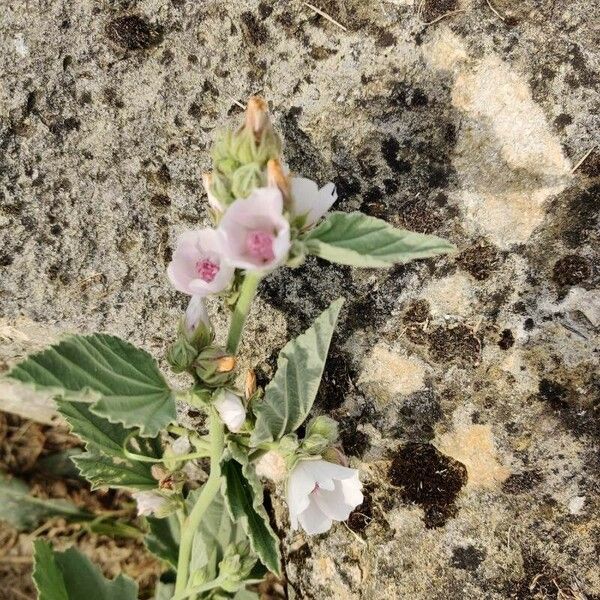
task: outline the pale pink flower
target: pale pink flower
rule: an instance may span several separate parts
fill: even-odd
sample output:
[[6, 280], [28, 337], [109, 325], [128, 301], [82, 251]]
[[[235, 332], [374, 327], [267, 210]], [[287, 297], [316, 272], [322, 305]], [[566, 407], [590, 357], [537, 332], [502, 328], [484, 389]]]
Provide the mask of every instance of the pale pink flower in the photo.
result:
[[240, 431], [246, 419], [246, 410], [239, 396], [227, 390], [222, 389], [213, 403], [223, 421], [230, 431], [236, 433]]
[[219, 293], [228, 287], [233, 277], [234, 268], [224, 260], [222, 242], [221, 237], [217, 231], [210, 229], [184, 232], [179, 238], [172, 260], [167, 269], [168, 277], [175, 288], [180, 291], [192, 295], [205, 296], [209, 294]]
[[234, 267], [252, 271], [263, 271], [272, 269], [286, 260], [290, 247], [290, 230], [288, 221], [283, 215], [283, 200], [280, 190], [274, 187], [256, 188], [248, 198], [235, 200], [229, 207], [222, 218], [218, 228], [224, 238], [223, 249], [229, 263]]
[[157, 491], [141, 491], [132, 494], [132, 497], [136, 500], [138, 511], [139, 516], [146, 516], [158, 513], [166, 506], [168, 500]]
[[185, 327], [190, 334], [196, 331], [197, 328], [202, 322], [209, 330], [211, 326], [203, 296], [195, 295], [190, 300], [185, 313]]
[[301, 177], [292, 177], [291, 182], [292, 210], [293, 216], [297, 217], [306, 215], [305, 226], [310, 226], [316, 223], [331, 207], [337, 199], [337, 194], [335, 185], [331, 182], [319, 189], [317, 183], [307, 178]]
[[296, 530], [300, 524], [307, 534], [318, 534], [323, 533], [331, 527], [333, 521], [343, 521], [347, 519], [354, 508], [363, 502], [362, 485], [358, 478], [358, 471], [322, 460], [301, 460], [293, 469], [288, 480], [287, 493], [287, 498], [292, 528]]

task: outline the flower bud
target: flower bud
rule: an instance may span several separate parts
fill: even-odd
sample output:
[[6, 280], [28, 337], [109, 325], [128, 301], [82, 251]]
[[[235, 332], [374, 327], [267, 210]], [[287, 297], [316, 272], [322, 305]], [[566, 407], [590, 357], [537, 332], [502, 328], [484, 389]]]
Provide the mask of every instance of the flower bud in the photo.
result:
[[256, 374], [254, 370], [249, 369], [246, 373], [244, 391], [246, 400], [249, 400], [255, 393], [257, 389], [257, 385]]
[[178, 504], [176, 500], [168, 497], [155, 490], [135, 492], [132, 495], [137, 504], [139, 516], [146, 516], [153, 515], [159, 518], [163, 518], [171, 514], [177, 510]]
[[251, 96], [248, 101], [245, 116], [245, 127], [254, 134], [256, 141], [259, 141], [265, 129], [270, 126], [270, 121], [268, 113], [268, 108], [267, 104], [263, 98], [256, 96]]
[[216, 395], [213, 402], [222, 420], [227, 426], [229, 430], [235, 433], [239, 432], [244, 424], [246, 419], [246, 410], [239, 396], [233, 393], [228, 390], [222, 389]]
[[198, 350], [200, 350], [212, 342], [214, 336], [206, 308], [204, 298], [200, 296], [192, 296], [187, 308], [181, 329], [183, 334], [192, 345]]
[[338, 423], [333, 419], [325, 415], [321, 415], [312, 419], [308, 424], [306, 430], [306, 438], [307, 438], [313, 435], [319, 435], [326, 439], [332, 444], [336, 442], [339, 434]]
[[247, 198], [254, 189], [262, 186], [262, 175], [260, 165], [254, 162], [249, 162], [236, 170], [231, 177], [231, 192], [235, 198]]
[[329, 446], [322, 454], [323, 459], [329, 462], [346, 467], [350, 464], [347, 458], [338, 448], [334, 446]]
[[187, 338], [180, 336], [168, 349], [166, 355], [167, 361], [175, 373], [181, 373], [186, 371], [193, 365], [195, 360], [198, 355], [198, 352]]
[[207, 385], [211, 387], [221, 387], [227, 384], [232, 378], [232, 372], [235, 366], [235, 358], [216, 346], [208, 346], [200, 352], [194, 364], [194, 370], [199, 379]]
[[336, 421], [325, 415], [321, 415], [312, 419], [307, 426], [305, 439], [302, 443], [302, 450], [311, 455], [317, 455], [321, 454], [330, 446], [337, 441], [338, 435], [338, 425]]
[[279, 160], [275, 159], [270, 159], [267, 164], [267, 182], [270, 187], [276, 187], [281, 191], [285, 207], [289, 205], [291, 196], [290, 189], [290, 183], [288, 178], [285, 174]]

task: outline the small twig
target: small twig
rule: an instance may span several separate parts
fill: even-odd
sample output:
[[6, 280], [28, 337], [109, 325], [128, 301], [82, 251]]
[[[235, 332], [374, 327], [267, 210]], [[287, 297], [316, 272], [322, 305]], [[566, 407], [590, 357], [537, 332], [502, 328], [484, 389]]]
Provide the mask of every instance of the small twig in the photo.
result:
[[346, 522], [343, 522], [343, 523], [346, 528], [361, 544], [366, 545], [367, 545], [367, 542], [362, 538], [348, 526]]
[[307, 2], [303, 2], [304, 5], [308, 7], [312, 10], [332, 23], [337, 26], [345, 32], [348, 32], [347, 28], [320, 9], [313, 5]]
[[429, 26], [434, 24], [448, 17], [449, 17], [453, 16], [457, 14], [466, 12], [466, 10], [464, 9], [458, 9], [444, 14], [429, 22], [424, 22], [423, 25], [425, 26]]
[[228, 95], [228, 96], [231, 100], [233, 102], [239, 107], [243, 109], [245, 109], [246, 108], [244, 104], [243, 104], [231, 95]]
[[503, 21], [505, 20], [505, 16], [504, 18], [494, 7], [491, 3], [490, 0], [486, 0], [486, 2], [491, 11], [500, 19]]
[[590, 155], [594, 150], [596, 148], [596, 144], [590, 148], [571, 170], [571, 174], [573, 174], [584, 162]]

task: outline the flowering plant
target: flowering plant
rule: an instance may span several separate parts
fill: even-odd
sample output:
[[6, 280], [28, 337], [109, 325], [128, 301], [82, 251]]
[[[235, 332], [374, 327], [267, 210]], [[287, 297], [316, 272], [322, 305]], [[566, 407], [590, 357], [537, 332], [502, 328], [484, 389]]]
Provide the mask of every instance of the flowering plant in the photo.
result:
[[[338, 426], [327, 414], [311, 418], [301, 435], [298, 430], [310, 414], [318, 390], [332, 335], [344, 300], [335, 300], [304, 333], [288, 343], [280, 353], [274, 377], [264, 389], [257, 387], [254, 372], [236, 373], [236, 355], [243, 327], [260, 280], [280, 266], [299, 266], [309, 254], [354, 267], [382, 267], [448, 252], [453, 246], [437, 237], [395, 229], [382, 221], [360, 213], [328, 212], [338, 197], [332, 183], [321, 187], [307, 178], [291, 176], [282, 161], [280, 141], [269, 119], [264, 100], [250, 98], [243, 127], [220, 135], [213, 149], [213, 172], [203, 177], [214, 227], [185, 232], [180, 236], [167, 274], [174, 287], [191, 298], [178, 326], [176, 338], [165, 356], [174, 373], [187, 373], [194, 382], [188, 390], [171, 389], [150, 354], [114, 336], [102, 334], [72, 336], [14, 366], [7, 377], [55, 391], [58, 410], [85, 444], [85, 450], [73, 460], [92, 486], [130, 489], [148, 528], [147, 547], [164, 561], [166, 575], [157, 589], [156, 598], [249, 599], [258, 596], [247, 587], [260, 582], [269, 571], [281, 576], [280, 546], [263, 503], [263, 481], [268, 478], [285, 490], [291, 527], [312, 535], [326, 532], [334, 521], [343, 521], [363, 500], [358, 470], [351, 468], [337, 445]], [[93, 597], [127, 600], [137, 597], [136, 583], [124, 576], [108, 582], [78, 551], [54, 552], [45, 542], [36, 542], [34, 578], [41, 598], [76, 598], [75, 586], [96, 590]], [[233, 310], [227, 340], [217, 340], [205, 306], [205, 297], [219, 294]], [[197, 431], [178, 422], [177, 404], [181, 415], [189, 405], [203, 411], [206, 428]], [[208, 459], [210, 471], [202, 484], [194, 474], [193, 463]]]

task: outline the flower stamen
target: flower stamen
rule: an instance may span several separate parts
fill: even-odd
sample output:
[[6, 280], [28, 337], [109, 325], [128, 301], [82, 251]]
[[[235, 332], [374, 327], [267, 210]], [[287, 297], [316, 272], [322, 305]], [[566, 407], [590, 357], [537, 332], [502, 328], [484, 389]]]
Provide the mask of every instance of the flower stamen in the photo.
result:
[[273, 247], [273, 242], [275, 238], [274, 234], [261, 230], [252, 230], [247, 233], [246, 240], [246, 250], [251, 257], [259, 260], [265, 263], [272, 261], [275, 257]]
[[200, 279], [208, 283], [210, 283], [214, 280], [220, 269], [219, 264], [209, 258], [203, 258], [198, 260], [196, 264], [196, 271]]

